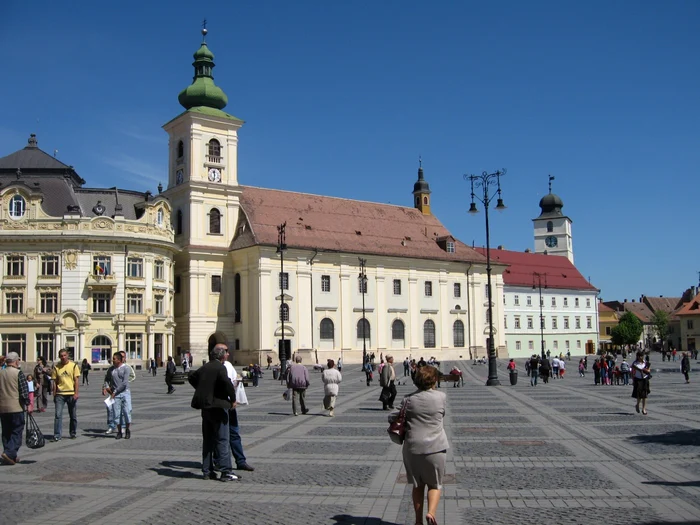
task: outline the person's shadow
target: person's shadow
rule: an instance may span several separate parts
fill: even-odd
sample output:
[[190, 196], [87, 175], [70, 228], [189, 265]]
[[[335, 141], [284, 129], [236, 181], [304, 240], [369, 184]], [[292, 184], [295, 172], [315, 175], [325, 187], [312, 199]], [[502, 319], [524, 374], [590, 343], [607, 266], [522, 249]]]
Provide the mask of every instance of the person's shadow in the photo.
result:
[[190, 461], [163, 461], [159, 464], [164, 468], [154, 467], [150, 469], [155, 472], [160, 476], [172, 477], [182, 479], [197, 479], [201, 478], [201, 473], [195, 473], [189, 470], [183, 470], [186, 469], [201, 469], [201, 463]]
[[360, 516], [353, 516], [346, 514], [332, 516], [331, 519], [335, 520], [334, 524], [343, 525], [403, 525], [398, 523], [385, 521], [380, 518]]

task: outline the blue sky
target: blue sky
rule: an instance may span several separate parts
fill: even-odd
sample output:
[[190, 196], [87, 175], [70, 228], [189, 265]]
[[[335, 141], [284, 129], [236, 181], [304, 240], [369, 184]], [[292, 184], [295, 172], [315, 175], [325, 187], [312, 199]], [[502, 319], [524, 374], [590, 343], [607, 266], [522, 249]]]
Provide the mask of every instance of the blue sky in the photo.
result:
[[533, 247], [532, 219], [539, 214], [538, 201], [547, 191], [547, 174], [555, 175], [554, 190], [565, 202], [564, 212], [572, 218], [576, 264], [608, 300], [653, 295], [676, 296], [698, 281], [700, 266], [697, 211], [700, 123], [700, 31], [700, 1], [485, 2], [351, 1], [124, 2], [70, 2], [4, 0], [0, 9], [0, 60], [4, 63], [0, 115], [0, 157], [24, 147], [29, 133], [38, 133], [39, 146], [75, 168], [90, 185], [154, 190], [159, 181], [167, 183], [167, 137], [160, 127], [181, 111], [176, 95], [192, 81], [192, 54], [201, 42], [201, 19], [208, 19], [208, 44], [216, 56], [215, 81], [230, 97], [226, 110], [247, 122], [239, 134], [239, 181], [244, 184], [411, 206], [419, 154], [432, 192], [432, 210], [457, 237], [468, 244], [485, 242], [483, 215], [468, 216], [469, 187], [461, 175], [508, 168], [502, 184], [507, 211], [491, 215], [491, 243], [518, 251]]

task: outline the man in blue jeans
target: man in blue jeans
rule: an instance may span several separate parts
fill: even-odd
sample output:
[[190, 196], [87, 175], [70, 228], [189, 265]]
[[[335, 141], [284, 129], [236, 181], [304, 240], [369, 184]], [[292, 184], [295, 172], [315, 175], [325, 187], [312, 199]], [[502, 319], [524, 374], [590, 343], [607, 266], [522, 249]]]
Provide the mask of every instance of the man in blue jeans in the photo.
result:
[[5, 365], [0, 371], [0, 420], [2, 427], [2, 444], [3, 450], [0, 460], [3, 464], [13, 465], [20, 461], [17, 454], [22, 442], [22, 436], [25, 425], [25, 411], [30, 402], [26, 377], [19, 368], [20, 361], [17, 352], [9, 352], [6, 357]]
[[[236, 470], [254, 471], [254, 468], [247, 463], [246, 456], [244, 455], [236, 408], [229, 409], [229, 439], [231, 451], [236, 464]], [[226, 369], [228, 377], [235, 389], [238, 389], [238, 377], [235, 369], [229, 360], [229, 353], [227, 350], [225, 358], [224, 365]]]
[[59, 353], [59, 363], [55, 365], [51, 373], [55, 410], [54, 432], [53, 441], [57, 441], [61, 440], [62, 432], [62, 421], [64, 405], [68, 406], [70, 421], [69, 431], [71, 439], [76, 439], [77, 435], [77, 401], [79, 397], [79, 378], [81, 374], [80, 367], [69, 359], [68, 353], [65, 349], [61, 349]]

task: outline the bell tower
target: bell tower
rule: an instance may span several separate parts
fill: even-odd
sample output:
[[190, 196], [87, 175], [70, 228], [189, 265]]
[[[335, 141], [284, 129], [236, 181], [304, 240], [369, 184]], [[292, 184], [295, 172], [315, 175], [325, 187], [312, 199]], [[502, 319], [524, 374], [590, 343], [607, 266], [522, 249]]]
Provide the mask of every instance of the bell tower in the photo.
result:
[[414, 207], [420, 211], [424, 215], [431, 215], [430, 204], [430, 196], [431, 192], [429, 188], [429, 184], [424, 180], [424, 175], [422, 165], [422, 160], [419, 156], [418, 180], [415, 182], [413, 191], [414, 199]]
[[562, 199], [557, 195], [552, 193], [552, 181], [556, 178], [549, 175], [549, 193], [540, 200], [541, 215], [533, 219], [534, 227], [535, 253], [545, 253], [551, 255], [566, 256], [573, 264], [574, 260], [571, 227], [572, 222], [570, 218], [564, 215], [561, 211], [564, 205]]

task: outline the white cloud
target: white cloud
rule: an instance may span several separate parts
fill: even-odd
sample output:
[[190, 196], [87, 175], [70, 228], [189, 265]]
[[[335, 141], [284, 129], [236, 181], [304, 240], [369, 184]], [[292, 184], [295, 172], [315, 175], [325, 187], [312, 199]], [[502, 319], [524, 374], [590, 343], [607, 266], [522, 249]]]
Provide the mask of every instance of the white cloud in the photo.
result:
[[103, 157], [102, 161], [106, 164], [115, 168], [125, 173], [124, 177], [128, 179], [138, 181], [142, 183], [147, 181], [156, 184], [163, 181], [167, 176], [162, 168], [158, 166], [137, 158], [127, 155], [122, 154], [118, 158], [112, 157]]

